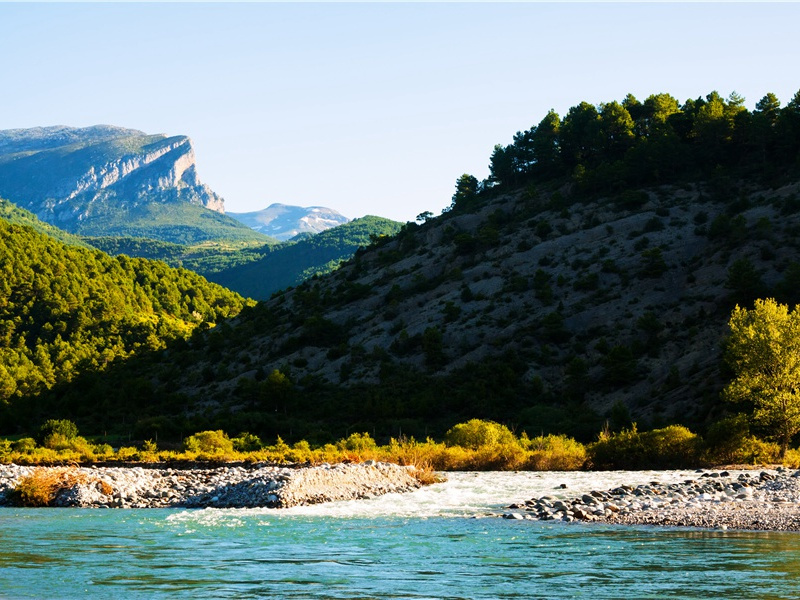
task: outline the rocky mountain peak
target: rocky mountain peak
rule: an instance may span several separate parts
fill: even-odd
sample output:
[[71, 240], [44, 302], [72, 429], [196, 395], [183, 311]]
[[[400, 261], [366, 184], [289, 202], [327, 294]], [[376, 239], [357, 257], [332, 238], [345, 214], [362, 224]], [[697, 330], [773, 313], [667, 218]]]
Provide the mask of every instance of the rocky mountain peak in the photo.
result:
[[140, 206], [155, 203], [185, 202], [224, 213], [224, 200], [198, 179], [192, 142], [187, 136], [148, 135], [140, 131], [104, 125], [84, 128], [73, 128], [61, 126], [0, 131], [0, 195], [33, 212], [40, 218], [69, 230], [98, 217], [106, 218], [129, 213]]
[[227, 213], [233, 218], [257, 231], [283, 241], [291, 239], [301, 234], [315, 234], [348, 222], [350, 220], [335, 210], [320, 206], [302, 207], [278, 203], [274, 203], [266, 208], [259, 211], [240, 213]]

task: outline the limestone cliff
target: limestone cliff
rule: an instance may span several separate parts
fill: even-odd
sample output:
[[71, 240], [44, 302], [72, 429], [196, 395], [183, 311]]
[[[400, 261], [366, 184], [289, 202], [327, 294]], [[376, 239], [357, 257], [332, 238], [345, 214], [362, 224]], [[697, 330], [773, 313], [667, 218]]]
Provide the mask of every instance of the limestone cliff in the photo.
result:
[[[140, 131], [107, 126], [84, 128], [55, 127], [0, 131], [0, 195], [33, 212], [41, 219], [73, 232], [94, 235], [123, 234], [125, 225], [140, 222], [165, 228], [203, 227], [205, 221], [211, 221], [202, 211], [187, 210], [186, 205], [213, 211], [219, 216], [224, 214], [224, 200], [199, 179], [191, 140], [185, 136], [148, 135]], [[242, 227], [231, 219], [223, 217], [214, 220], [217, 227], [222, 224], [236, 232], [235, 237], [247, 236]], [[156, 232], [152, 237], [169, 239]]]

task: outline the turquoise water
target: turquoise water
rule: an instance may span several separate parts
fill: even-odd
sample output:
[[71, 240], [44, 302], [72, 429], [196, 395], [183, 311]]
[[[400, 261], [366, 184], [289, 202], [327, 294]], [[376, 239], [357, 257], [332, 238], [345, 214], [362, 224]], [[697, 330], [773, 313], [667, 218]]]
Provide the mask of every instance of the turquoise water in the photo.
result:
[[[342, 506], [292, 511], [248, 510], [160, 510], [0, 509], [0, 598], [21, 598], [295, 598], [793, 598], [800, 598], [800, 534], [612, 527], [600, 525], [560, 524], [453, 516], [452, 502], [437, 514], [431, 508], [431, 498], [452, 498], [458, 482], [439, 491], [425, 491], [416, 502], [428, 507], [423, 517], [405, 515], [414, 502], [397, 496], [357, 504], [356, 516], [345, 516]], [[469, 497], [471, 511], [476, 498]]]

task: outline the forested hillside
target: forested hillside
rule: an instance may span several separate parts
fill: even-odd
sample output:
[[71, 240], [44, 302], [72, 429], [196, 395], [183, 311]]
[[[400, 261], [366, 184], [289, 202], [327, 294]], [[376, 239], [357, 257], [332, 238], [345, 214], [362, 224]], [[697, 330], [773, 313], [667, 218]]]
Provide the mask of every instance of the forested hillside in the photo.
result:
[[0, 198], [0, 218], [11, 224], [24, 225], [32, 228], [36, 231], [56, 239], [68, 245], [86, 248], [91, 247], [81, 237], [68, 233], [52, 225], [41, 221], [29, 211], [21, 208], [7, 200]]
[[210, 272], [199, 271], [209, 279], [236, 291], [242, 295], [260, 300], [268, 299], [272, 294], [287, 287], [297, 285], [313, 276], [328, 273], [335, 270], [341, 262], [351, 258], [357, 249], [385, 236], [392, 236], [400, 230], [402, 224], [380, 217], [366, 216], [290, 243], [264, 247], [262, 257], [255, 261]]
[[[187, 270], [176, 270], [162, 263], [124, 257], [112, 258], [100, 251], [67, 245], [26, 225], [16, 224], [0, 217], [0, 420], [5, 431], [13, 430], [18, 419], [39, 414], [34, 398], [41, 392], [66, 383], [85, 373], [103, 371], [120, 359], [163, 348], [171, 341], [186, 338], [195, 329], [208, 327], [223, 319], [238, 314], [247, 303], [242, 297]], [[87, 411], [105, 411], [104, 405], [86, 406]], [[113, 403], [113, 394], [105, 401]], [[25, 214], [16, 209], [17, 217]]]
[[[380, 436], [441, 434], [455, 423], [477, 417], [497, 420], [532, 434], [560, 432], [591, 440], [606, 423], [614, 430], [636, 420], [642, 428], [677, 422], [701, 429], [728, 411], [719, 394], [727, 379], [721, 351], [732, 307], [769, 295], [792, 305], [800, 300], [800, 93], [784, 108], [769, 94], [750, 112], [736, 95], [724, 100], [716, 93], [681, 104], [666, 94], [593, 106], [582, 102], [562, 118], [552, 113], [491, 155], [491, 177], [481, 183], [468, 174], [458, 179], [452, 205], [443, 216], [423, 215], [423, 224], [407, 223], [395, 237], [376, 240], [336, 272], [303, 283], [185, 345], [160, 354], [155, 361], [131, 361], [98, 377], [38, 399], [46, 407], [92, 405], [118, 389], [114, 422], [143, 439], [214, 427], [293, 439], [304, 437], [323, 441], [361, 430]], [[97, 416], [77, 410], [56, 415], [81, 419], [90, 427], [102, 426]]]
[[315, 235], [308, 235], [290, 242], [249, 245], [242, 247], [238, 245], [206, 244], [190, 246], [140, 238], [118, 237], [85, 238], [88, 243], [113, 255], [122, 254], [162, 260], [173, 266], [185, 267], [244, 296], [261, 300], [266, 299], [274, 292], [299, 283], [312, 276], [329, 272], [337, 268], [340, 262], [349, 259], [359, 247], [369, 245], [372, 239], [393, 235], [399, 231], [401, 224], [384, 218], [367, 216], [327, 230]]

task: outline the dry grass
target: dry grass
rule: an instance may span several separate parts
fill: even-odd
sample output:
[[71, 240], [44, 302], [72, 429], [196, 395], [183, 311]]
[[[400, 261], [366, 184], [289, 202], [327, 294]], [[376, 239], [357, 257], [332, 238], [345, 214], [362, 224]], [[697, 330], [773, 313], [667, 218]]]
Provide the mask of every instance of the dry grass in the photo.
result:
[[51, 506], [60, 490], [66, 489], [88, 481], [88, 476], [75, 467], [59, 467], [57, 468], [37, 468], [30, 474], [20, 479], [15, 488], [12, 497], [17, 505], [29, 507], [38, 507]]
[[410, 475], [416, 479], [421, 485], [430, 485], [446, 481], [446, 477], [437, 472], [430, 464], [423, 464], [419, 465], [414, 465], [416, 468], [410, 471]]

